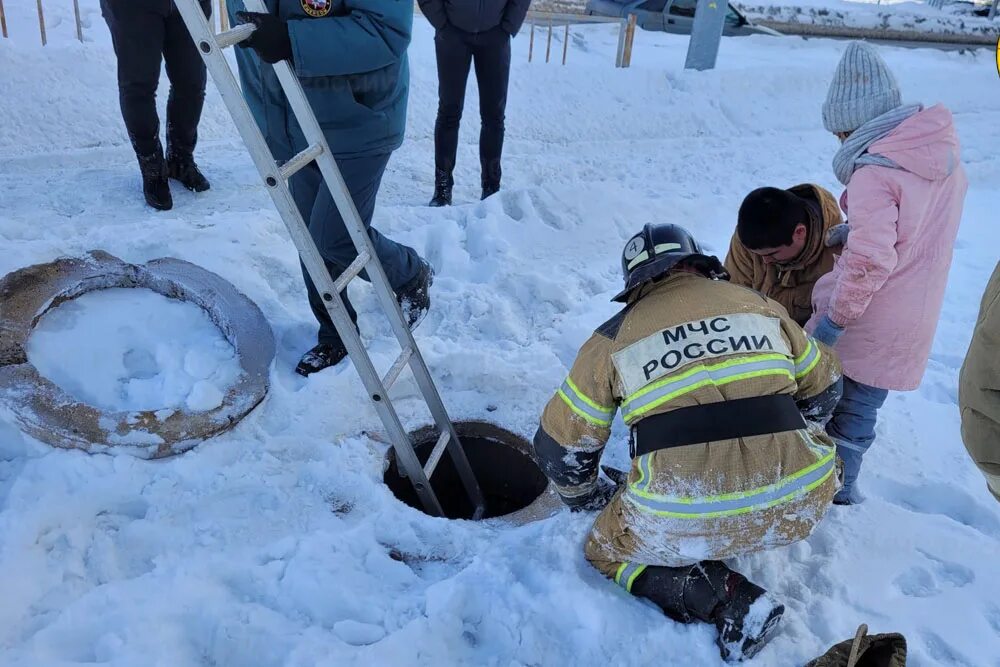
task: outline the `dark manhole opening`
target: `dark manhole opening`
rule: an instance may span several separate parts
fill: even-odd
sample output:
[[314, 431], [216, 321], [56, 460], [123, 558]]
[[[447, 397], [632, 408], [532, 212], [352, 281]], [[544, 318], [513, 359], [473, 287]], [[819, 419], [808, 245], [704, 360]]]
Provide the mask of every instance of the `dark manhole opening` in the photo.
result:
[[[485, 499], [486, 507], [483, 519], [507, 515], [527, 507], [545, 491], [548, 481], [529, 455], [530, 445], [526, 440], [497, 426], [483, 422], [456, 422], [455, 427]], [[447, 451], [442, 457], [430, 480], [447, 519], [471, 519], [474, 509], [466, 493], [450, 455]], [[398, 499], [412, 507], [425, 511], [410, 480], [400, 475], [392, 449], [387, 454], [389, 465], [384, 475], [384, 482]], [[437, 431], [433, 428], [423, 428], [412, 435], [416, 453], [422, 464], [426, 462], [437, 439]]]

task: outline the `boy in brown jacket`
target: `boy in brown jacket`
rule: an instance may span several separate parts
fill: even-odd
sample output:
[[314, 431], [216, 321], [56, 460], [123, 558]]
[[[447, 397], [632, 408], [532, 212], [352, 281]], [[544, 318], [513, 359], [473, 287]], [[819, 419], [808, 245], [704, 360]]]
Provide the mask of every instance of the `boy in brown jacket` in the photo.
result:
[[732, 283], [756, 290], [782, 304], [801, 327], [812, 315], [812, 292], [815, 281], [833, 269], [835, 256], [841, 253], [843, 240], [838, 233], [846, 231], [846, 226], [830, 231], [842, 222], [838, 203], [828, 191], [816, 185], [804, 184], [784, 190], [771, 187], [760, 188], [750, 193], [740, 207], [737, 226], [725, 264]]

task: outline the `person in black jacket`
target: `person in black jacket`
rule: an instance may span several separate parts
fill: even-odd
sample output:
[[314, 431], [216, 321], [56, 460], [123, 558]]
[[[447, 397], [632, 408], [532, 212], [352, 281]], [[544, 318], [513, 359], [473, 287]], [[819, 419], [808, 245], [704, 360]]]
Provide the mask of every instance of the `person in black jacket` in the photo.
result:
[[500, 189], [504, 120], [510, 63], [510, 40], [519, 30], [527, 14], [530, 0], [418, 0], [421, 10], [436, 30], [435, 40], [439, 85], [439, 106], [435, 129], [435, 191], [430, 206], [443, 206], [451, 204], [458, 135], [470, 65], [474, 62], [479, 91], [481, 120], [480, 149], [483, 200]]
[[[118, 63], [118, 79], [121, 110], [128, 134], [139, 162], [146, 202], [156, 210], [169, 210], [173, 206], [167, 177], [174, 178], [190, 190], [200, 192], [210, 189], [209, 183], [194, 162], [193, 156], [206, 88], [206, 68], [172, 0], [100, 0], [102, 13], [109, 27]], [[155, 99], [163, 60], [171, 86], [167, 106], [167, 153], [165, 158], [159, 135], [159, 122]], [[211, 0], [199, 0], [207, 18], [211, 11]]]

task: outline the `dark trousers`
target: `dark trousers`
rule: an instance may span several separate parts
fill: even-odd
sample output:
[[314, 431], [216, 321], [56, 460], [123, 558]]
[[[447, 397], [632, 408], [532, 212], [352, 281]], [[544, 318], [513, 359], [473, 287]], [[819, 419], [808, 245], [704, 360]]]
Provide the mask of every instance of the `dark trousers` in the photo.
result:
[[[391, 287], [396, 291], [416, 277], [420, 268], [420, 257], [414, 249], [397, 243], [370, 227], [378, 191], [390, 154], [336, 160], [362, 221], [368, 230], [377, 254], [382, 263]], [[332, 277], [336, 279], [358, 255], [328, 188], [323, 183], [319, 169], [315, 164], [311, 164], [296, 174], [291, 180], [292, 194], [297, 206]], [[311, 308], [320, 326], [317, 342], [331, 344], [341, 340], [323, 301], [303, 267], [303, 273]], [[347, 296], [346, 288], [342, 294], [351, 319], [356, 322], [357, 315]], [[367, 273], [363, 271], [360, 276], [368, 281]]]
[[[118, 64], [118, 80], [122, 115], [131, 141], [138, 156], [156, 155], [161, 151], [159, 140], [159, 123], [155, 100], [160, 75], [161, 61], [165, 62], [167, 74], [171, 85], [167, 107], [167, 151], [182, 155], [192, 155], [197, 139], [197, 129], [203, 106], [206, 82], [206, 68], [172, 0], [101, 0], [102, 13], [110, 29]], [[200, 0], [207, 17], [211, 12], [211, 0]]]
[[435, 129], [435, 165], [437, 170], [451, 173], [455, 167], [459, 128], [464, 105], [465, 93], [470, 66], [474, 62], [479, 91], [481, 120], [480, 155], [483, 181], [499, 183], [501, 172], [500, 167], [504, 134], [505, 111], [510, 65], [510, 36], [500, 27], [481, 33], [467, 33], [450, 26], [436, 33], [435, 40], [439, 88], [439, 106]]

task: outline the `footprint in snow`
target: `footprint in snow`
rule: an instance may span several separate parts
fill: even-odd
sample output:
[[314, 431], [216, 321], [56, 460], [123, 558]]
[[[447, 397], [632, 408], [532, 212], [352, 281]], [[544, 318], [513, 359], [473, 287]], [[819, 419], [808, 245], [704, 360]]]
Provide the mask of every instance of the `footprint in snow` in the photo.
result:
[[348, 619], [336, 622], [333, 626], [334, 633], [343, 641], [348, 644], [355, 646], [363, 646], [373, 644], [379, 641], [385, 637], [386, 633], [385, 629], [380, 626]]
[[924, 483], [918, 486], [906, 484], [888, 479], [883, 479], [878, 482], [878, 489], [882, 497], [891, 503], [917, 513], [943, 516], [978, 531], [986, 536], [996, 539], [1000, 538], [1000, 521], [992, 510], [986, 508], [970, 495], [949, 485], [938, 482]]

